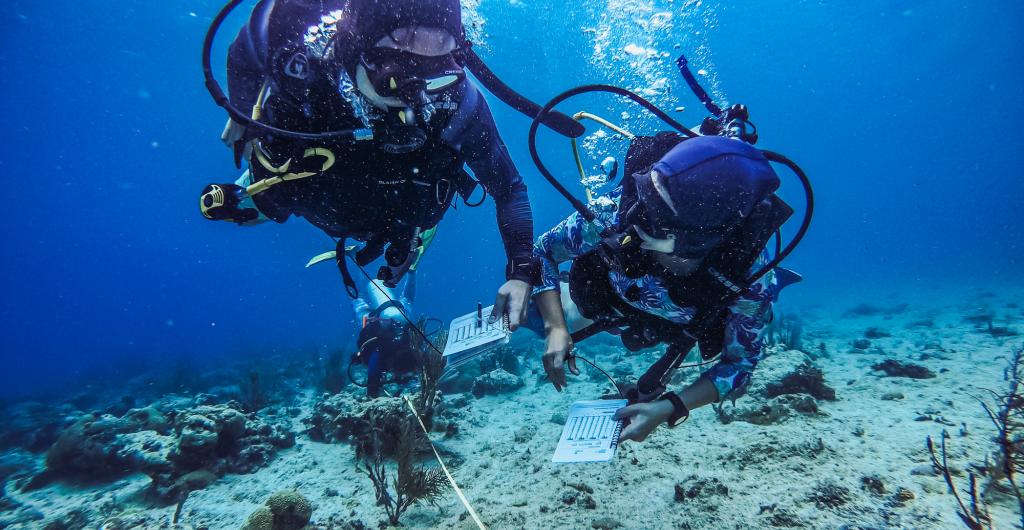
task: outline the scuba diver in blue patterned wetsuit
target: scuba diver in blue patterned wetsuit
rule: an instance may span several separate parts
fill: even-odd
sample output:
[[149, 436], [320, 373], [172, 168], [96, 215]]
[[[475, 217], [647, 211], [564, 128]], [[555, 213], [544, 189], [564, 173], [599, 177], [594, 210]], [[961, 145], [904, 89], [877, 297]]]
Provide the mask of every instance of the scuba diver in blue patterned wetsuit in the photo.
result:
[[[686, 127], [640, 95], [612, 85], [585, 85], [563, 92], [544, 105], [531, 124], [527, 145], [538, 171], [577, 211], [536, 240], [534, 253], [542, 263], [542, 282], [533, 295], [536, 311], [527, 325], [546, 334], [544, 368], [557, 391], [566, 386], [565, 364], [577, 375], [576, 360], [588, 363], [608, 377], [628, 404], [614, 415], [626, 423], [620, 439], [642, 441], [663, 422], [673, 427], [688, 419], [691, 410], [743, 394], [762, 355], [765, 328], [772, 318], [772, 306], [783, 287], [801, 280], [800, 276], [779, 266], [804, 239], [813, 217], [814, 200], [811, 182], [799, 166], [779, 153], [755, 148], [759, 136], [745, 105], [718, 107], [690, 70], [685, 55], [675, 61], [685, 82], [710, 113], [696, 131]], [[557, 105], [577, 96], [598, 92], [614, 94], [641, 106], [674, 130], [640, 137], [593, 114], [580, 112], [573, 117], [593, 120], [629, 139], [622, 181], [609, 196], [593, 198], [588, 188], [589, 205], [574, 197], [544, 164], [536, 147], [540, 123]], [[603, 331], [619, 335], [625, 348], [634, 351], [664, 344], [665, 353], [632, 384], [620, 384], [591, 361], [574, 353], [574, 345]], [[785, 165], [798, 177], [805, 195], [806, 209], [796, 234], [784, 245], [781, 229], [795, 211], [775, 193], [781, 182], [770, 163]], [[695, 346], [703, 360], [691, 367], [715, 364], [679, 393], [668, 391], [669, 383]], [[617, 177], [618, 163], [603, 162], [606, 183]], [[581, 179], [587, 180], [575, 141], [573, 148]], [[566, 278], [558, 268], [562, 263], [572, 263]], [[774, 238], [776, 251], [771, 256], [766, 247]]]
[[[780, 180], [759, 151], [741, 140], [715, 136], [684, 140], [670, 133], [634, 145], [627, 160], [627, 179], [623, 189], [591, 205], [596, 218], [589, 222], [576, 212], [536, 240], [535, 253], [542, 261], [542, 285], [536, 289], [534, 298], [546, 326], [545, 370], [558, 391], [567, 384], [563, 364], [578, 373], [572, 354], [573, 342], [563, 314], [563, 298], [571, 311], [592, 319], [621, 314], [629, 319], [629, 326], [620, 332], [624, 345], [632, 351], [672, 340], [673, 327], [692, 324], [701, 312], [712, 312], [712, 320], [697, 337], [702, 351], [721, 352], [720, 359], [693, 384], [679, 394], [667, 393], [651, 403], [639, 403], [621, 410], [619, 416], [633, 420], [623, 434], [624, 439], [642, 440], [660, 423], [678, 423], [695, 408], [716, 402], [745, 388], [761, 356], [764, 329], [771, 319], [772, 305], [783, 283], [774, 269], [766, 273], [722, 307], [701, 307], [719, 283], [714, 276], [752, 273], [769, 262], [764, 244], [793, 211], [773, 197]], [[603, 258], [609, 255], [600, 235], [613, 227], [630, 233], [621, 238], [635, 239], [636, 245], [618, 252], [611, 267]], [[559, 263], [572, 261], [568, 298], [560, 296]]]
[[[303, 217], [338, 241], [335, 258], [351, 297], [359, 295], [346, 264], [349, 258], [361, 267], [383, 256], [385, 261], [376, 278], [394, 288], [418, 256], [425, 234], [432, 233], [457, 195], [467, 204], [478, 183], [495, 201], [498, 224], [508, 260], [492, 319], [506, 315], [513, 330], [525, 316], [531, 286], [539, 282], [539, 265], [532, 255], [532, 215], [526, 187], [501, 138], [481, 92], [464, 72], [469, 67], [496, 95], [525, 112], [538, 108], [500, 83], [480, 61], [465, 38], [459, 0], [261, 0], [229, 49], [228, 64], [230, 97], [222, 92], [210, 69], [210, 48], [219, 26], [240, 0], [232, 0], [212, 23], [203, 56], [208, 90], [231, 117], [223, 138], [235, 148], [236, 163], [247, 157], [250, 169], [234, 184], [211, 184], [204, 189], [199, 203], [204, 217], [247, 225], [269, 220], [283, 222], [291, 215]], [[352, 252], [345, 242], [350, 238], [360, 242]]]

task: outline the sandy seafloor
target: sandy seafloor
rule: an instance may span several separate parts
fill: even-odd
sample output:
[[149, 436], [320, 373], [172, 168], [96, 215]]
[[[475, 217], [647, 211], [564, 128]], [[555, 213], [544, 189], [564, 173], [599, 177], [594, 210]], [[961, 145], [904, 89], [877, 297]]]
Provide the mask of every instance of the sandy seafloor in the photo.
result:
[[[942, 478], [931, 473], [924, 439], [948, 429], [951, 461], [958, 470], [982, 463], [993, 449], [993, 429], [974, 396], [1004, 388], [1003, 373], [1011, 349], [1024, 343], [1024, 335], [997, 339], [964, 318], [986, 311], [995, 314], [995, 323], [1024, 333], [1024, 310], [1018, 303], [1024, 290], [1002, 287], [999, 291], [974, 288], [838, 296], [823, 303], [783, 304], [778, 310], [799, 315], [804, 324], [803, 344], [836, 392], [836, 401], [818, 400], [818, 414], [793, 413], [771, 425], [759, 425], [737, 420], [723, 425], [710, 407], [697, 411], [687, 423], [676, 429], [661, 428], [644, 443], [625, 443], [611, 464], [557, 465], [550, 462], [566, 409], [573, 400], [594, 398], [607, 391], [607, 381], [593, 371], [571, 381], [568, 391], [557, 393], [541, 377], [538, 340], [522, 374], [525, 386], [514, 392], [474, 399], [456, 411], [459, 435], [439, 443], [462, 458], [454, 474], [485, 522], [492, 528], [826, 528], [962, 528]], [[366, 476], [355, 471], [354, 451], [351, 445], [315, 443], [301, 432], [318, 391], [306, 388], [288, 405], [301, 410], [292, 421], [298, 443], [280, 452], [269, 465], [249, 475], [228, 475], [187, 499], [179, 528], [235, 529], [274, 491], [294, 488], [314, 503], [313, 528], [377, 527], [383, 519]], [[169, 528], [174, 507], [148, 508], [136, 503], [149, 478], [139, 474], [111, 483], [87, 486], [59, 483], [27, 494], [17, 491], [25, 472], [9, 474], [2, 517], [10, 530], [42, 528], [76, 510], [91, 517], [88, 528], [100, 528], [105, 514], [137, 511], [138, 528]], [[450, 489], [437, 501], [439, 506], [416, 505], [402, 518], [404, 526], [414, 528], [475, 528]], [[738, 407], [758, 407], [757, 387], [783, 376], [807, 356], [796, 350], [777, 352], [764, 360], [755, 375], [755, 390], [737, 402]], [[613, 340], [600, 340], [581, 349], [605, 368], [631, 362], [638, 375], [652, 355], [624, 355]], [[931, 379], [888, 378], [870, 366], [889, 358], [924, 365], [938, 375]], [[1018, 518], [1008, 496], [994, 492], [990, 499], [996, 528], [1015, 528]], [[890, 334], [860, 351], [850, 345], [873, 326]], [[43, 455], [11, 449], [5, 457], [42, 463]], [[867, 316], [849, 311], [861, 303], [869, 303], [880, 311]], [[957, 484], [966, 489], [966, 474], [959, 475]], [[864, 487], [868, 476], [875, 489]]]

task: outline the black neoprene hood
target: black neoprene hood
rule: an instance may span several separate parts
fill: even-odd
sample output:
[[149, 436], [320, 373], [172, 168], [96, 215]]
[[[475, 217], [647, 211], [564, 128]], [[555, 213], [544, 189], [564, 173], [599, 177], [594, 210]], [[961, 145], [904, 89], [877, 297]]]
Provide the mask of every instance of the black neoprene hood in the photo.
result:
[[436, 27], [448, 31], [460, 44], [464, 37], [460, 0], [351, 0], [348, 6], [348, 12], [353, 18], [352, 30], [359, 49], [366, 50], [383, 37], [400, 28], [414, 26]]
[[703, 257], [722, 240], [727, 233], [749, 215], [755, 206], [776, 191], [780, 184], [778, 177], [762, 154], [750, 145], [735, 139], [715, 136], [706, 136], [683, 141], [667, 153], [653, 166], [652, 171], [658, 173], [663, 193], [671, 200], [672, 206], [658, 192], [651, 173], [643, 172], [634, 176], [638, 197], [644, 205], [649, 228], [657, 232], [665, 231], [676, 234], [675, 255], [688, 258]]

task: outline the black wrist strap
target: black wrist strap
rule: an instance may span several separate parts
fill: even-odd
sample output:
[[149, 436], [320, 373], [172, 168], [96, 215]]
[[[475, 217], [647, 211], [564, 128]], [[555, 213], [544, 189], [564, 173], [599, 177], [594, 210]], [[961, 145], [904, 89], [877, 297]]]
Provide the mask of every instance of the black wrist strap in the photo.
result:
[[521, 280], [533, 286], [540, 285], [541, 281], [541, 266], [539, 261], [531, 257], [529, 260], [521, 260], [511, 259], [506, 266], [506, 280]]
[[684, 422], [688, 419], [690, 412], [679, 396], [673, 392], [667, 392], [660, 397], [659, 400], [666, 400], [671, 402], [673, 406], [673, 414], [668, 418], [667, 423], [670, 427], [674, 427]]

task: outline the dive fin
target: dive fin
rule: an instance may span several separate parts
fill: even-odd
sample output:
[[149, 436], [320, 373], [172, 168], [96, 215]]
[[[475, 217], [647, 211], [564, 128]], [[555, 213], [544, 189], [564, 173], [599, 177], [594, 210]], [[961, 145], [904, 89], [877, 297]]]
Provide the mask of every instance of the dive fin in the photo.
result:
[[776, 285], [773, 291], [773, 301], [777, 301], [779, 292], [781, 292], [785, 287], [800, 282], [803, 278], [800, 274], [788, 269], [780, 267], [776, 267], [774, 270], [775, 273]]
[[308, 268], [314, 265], [330, 260], [334, 260], [337, 256], [336, 251], [329, 251], [313, 257], [304, 267]]

